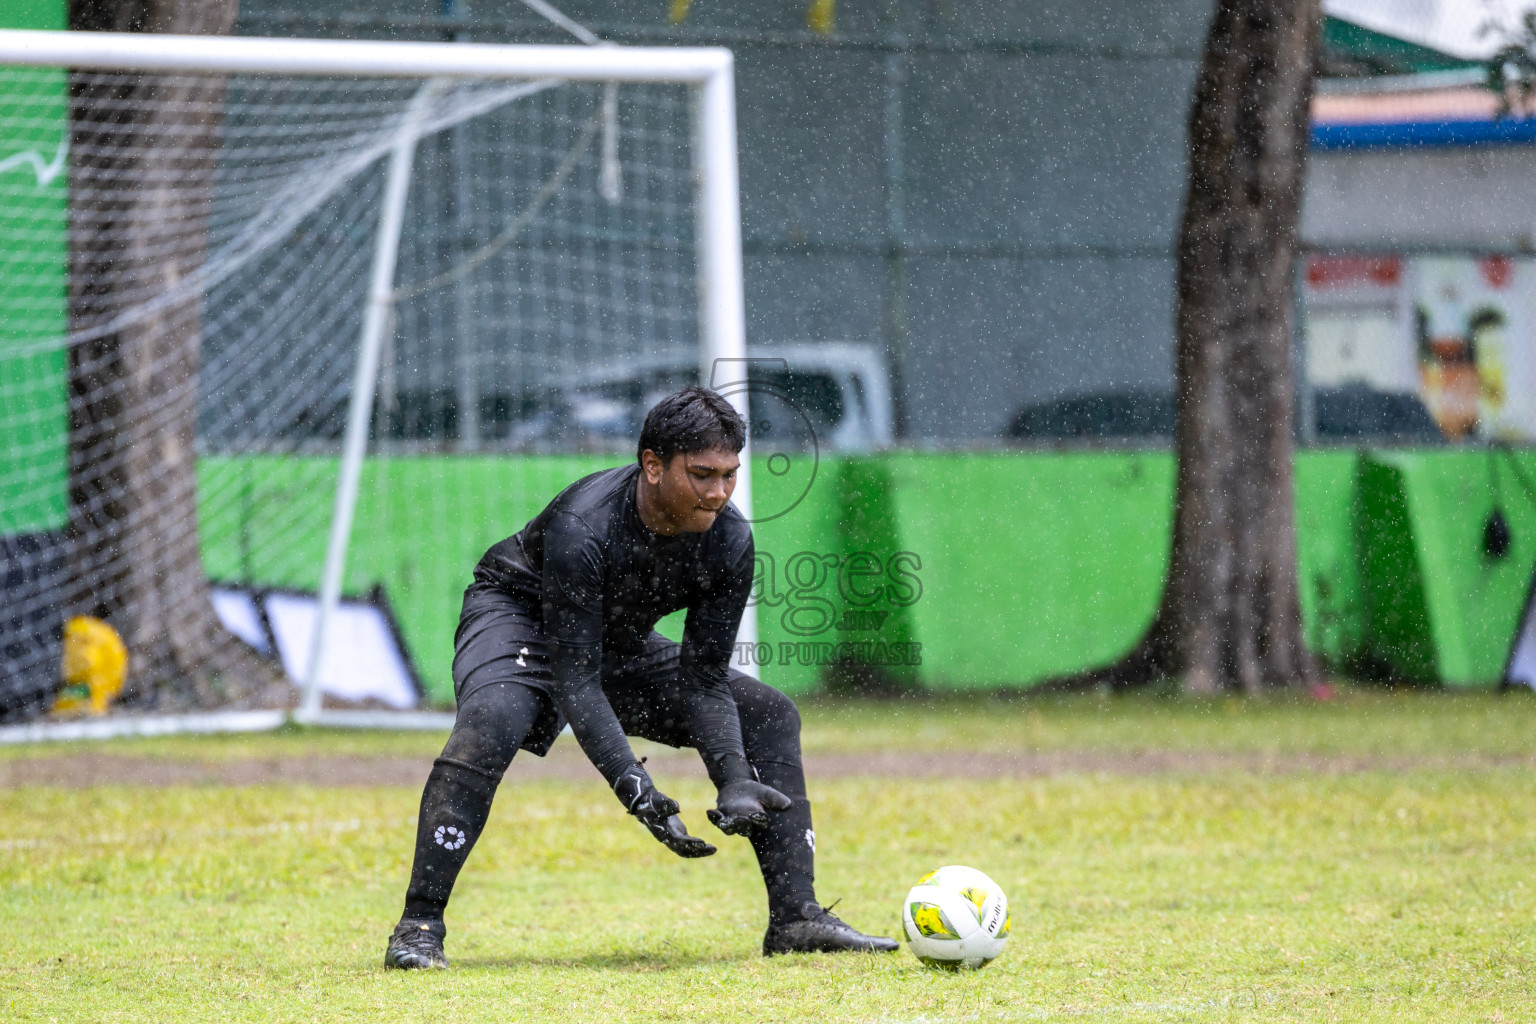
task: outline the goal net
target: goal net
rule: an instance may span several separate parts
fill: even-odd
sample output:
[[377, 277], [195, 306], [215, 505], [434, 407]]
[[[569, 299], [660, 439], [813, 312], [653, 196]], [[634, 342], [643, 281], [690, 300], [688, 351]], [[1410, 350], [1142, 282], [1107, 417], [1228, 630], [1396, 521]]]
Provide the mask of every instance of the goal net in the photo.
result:
[[462, 590], [482, 550], [519, 527], [573, 477], [629, 459], [647, 401], [743, 353], [730, 55], [718, 50], [484, 46], [0, 32], [0, 722], [41, 719], [72, 703], [102, 706], [125, 654], [127, 671], [109, 717], [245, 708], [405, 708], [451, 705], [452, 636]]

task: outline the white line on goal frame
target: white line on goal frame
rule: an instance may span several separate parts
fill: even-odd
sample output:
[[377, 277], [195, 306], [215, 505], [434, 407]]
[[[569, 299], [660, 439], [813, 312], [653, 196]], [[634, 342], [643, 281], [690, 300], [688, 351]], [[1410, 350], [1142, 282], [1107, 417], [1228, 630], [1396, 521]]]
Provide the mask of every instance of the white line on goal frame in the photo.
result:
[[[702, 383], [708, 385], [715, 360], [743, 361], [746, 357], [733, 54], [725, 48], [436, 43], [0, 30], [0, 65], [132, 71], [421, 77], [425, 94], [432, 79], [557, 79], [580, 82], [682, 84], [691, 89]], [[381, 220], [333, 519], [320, 593], [320, 611], [300, 708], [292, 718], [317, 724], [349, 724], [356, 715], [321, 711], [318, 668], [340, 595], [382, 339], [393, 297], [393, 272], [417, 131], [408, 111], [391, 157], [390, 184]], [[733, 503], [751, 521], [750, 445], [743, 453]], [[737, 640], [755, 644], [758, 634], [755, 606], [747, 606]], [[111, 720], [93, 723], [92, 736], [135, 735], [135, 727], [126, 719], [117, 733]], [[747, 420], [747, 389], [736, 387], [727, 398]], [[363, 715], [375, 729], [392, 713]], [[22, 729], [47, 731], [42, 723]]]

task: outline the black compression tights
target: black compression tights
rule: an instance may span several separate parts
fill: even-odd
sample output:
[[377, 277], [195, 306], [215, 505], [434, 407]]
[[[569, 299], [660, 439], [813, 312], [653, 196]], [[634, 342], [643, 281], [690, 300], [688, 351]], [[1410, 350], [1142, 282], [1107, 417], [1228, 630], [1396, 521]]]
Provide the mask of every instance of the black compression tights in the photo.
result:
[[[517, 684], [493, 684], [475, 691], [461, 704], [453, 732], [431, 771], [422, 796], [414, 862], [403, 915], [407, 918], [441, 919], [459, 871], [484, 827], [498, 783], [540, 711], [541, 696]], [[777, 691], [748, 677], [733, 674], [732, 689], [739, 709], [745, 751], [762, 782], [782, 791], [794, 801], [790, 810], [770, 814], [770, 825], [750, 838], [768, 890], [770, 918], [775, 923], [799, 918], [799, 908], [814, 897], [814, 834], [801, 764], [798, 713], [792, 702]]]

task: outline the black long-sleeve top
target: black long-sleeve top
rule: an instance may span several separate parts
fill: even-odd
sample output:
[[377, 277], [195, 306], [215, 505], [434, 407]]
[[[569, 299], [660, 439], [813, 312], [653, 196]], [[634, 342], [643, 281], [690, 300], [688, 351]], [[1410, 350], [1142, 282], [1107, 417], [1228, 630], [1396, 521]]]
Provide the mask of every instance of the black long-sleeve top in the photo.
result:
[[729, 659], [751, 585], [754, 549], [750, 526], [734, 507], [728, 505], [706, 532], [665, 536], [654, 533], [641, 520], [637, 504], [638, 464], [588, 475], [569, 486], [520, 532], [493, 546], [476, 566], [475, 580], [496, 584], [542, 621], [555, 683], [555, 698], [584, 752], [611, 785], [636, 759], [600, 684], [601, 655], [638, 651], [663, 615], [687, 608], [680, 658], [681, 688], [691, 732], [715, 785], [752, 777], [744, 752], [736, 706], [728, 684]]

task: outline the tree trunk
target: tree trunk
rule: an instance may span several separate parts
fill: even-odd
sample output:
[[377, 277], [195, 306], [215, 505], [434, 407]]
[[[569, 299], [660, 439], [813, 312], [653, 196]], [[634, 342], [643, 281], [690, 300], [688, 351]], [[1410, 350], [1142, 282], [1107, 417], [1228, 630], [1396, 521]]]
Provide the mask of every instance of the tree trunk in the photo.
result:
[[1083, 677], [1127, 687], [1175, 677], [1193, 694], [1237, 689], [1246, 693], [1312, 683], [1316, 669], [1306, 648], [1299, 609], [1294, 521], [1293, 450], [1292, 273], [1306, 154], [1318, 8], [1316, 0], [1218, 0], [1203, 59], [1190, 120], [1190, 177], [1179, 237], [1176, 368], [1178, 397], [1176, 497], [1170, 567], [1159, 611], [1136, 649], [1118, 664]]
[[[245, 705], [286, 701], [291, 690], [277, 669], [225, 631], [214, 613], [200, 557], [197, 521], [195, 436], [201, 336], [201, 296], [194, 290], [107, 333], [76, 342], [70, 350], [70, 528], [74, 611], [96, 614], [115, 624], [130, 650], [130, 675], [124, 696], [146, 704]], [[164, 294], [197, 270], [203, 260], [225, 86], [223, 77], [71, 72], [70, 259], [69, 311], [71, 332], [100, 328], [124, 312]], [[238, 0], [72, 0], [71, 29], [198, 34], [228, 33], [233, 27]]]

